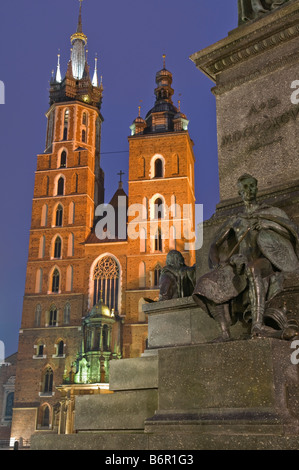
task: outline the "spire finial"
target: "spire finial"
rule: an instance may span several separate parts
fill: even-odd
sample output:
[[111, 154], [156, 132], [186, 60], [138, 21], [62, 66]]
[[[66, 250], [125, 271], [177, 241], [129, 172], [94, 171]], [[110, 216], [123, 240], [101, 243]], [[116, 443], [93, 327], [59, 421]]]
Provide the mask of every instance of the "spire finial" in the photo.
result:
[[61, 83], [62, 80], [60, 66], [60, 48], [57, 55], [58, 59], [57, 66], [56, 78], [56, 82], [58, 83]]
[[120, 172], [116, 174], [120, 176], [119, 185], [119, 189], [122, 189], [123, 186], [122, 177], [125, 173], [121, 170], [120, 171]]
[[163, 69], [167, 68], [166, 67], [166, 56], [167, 55], [163, 54]]
[[94, 74], [92, 82], [92, 84], [94, 87], [98, 87], [98, 83], [97, 68], [97, 62], [98, 60], [97, 55], [96, 53], [95, 60], [95, 67]]
[[142, 116], [141, 115], [141, 106], [142, 100], [140, 100], [139, 103], [140, 103], [138, 107], [138, 117]]
[[82, 1], [84, 0], [79, 0], [80, 4], [79, 13], [78, 23], [77, 32], [81, 33], [83, 32], [82, 29]]

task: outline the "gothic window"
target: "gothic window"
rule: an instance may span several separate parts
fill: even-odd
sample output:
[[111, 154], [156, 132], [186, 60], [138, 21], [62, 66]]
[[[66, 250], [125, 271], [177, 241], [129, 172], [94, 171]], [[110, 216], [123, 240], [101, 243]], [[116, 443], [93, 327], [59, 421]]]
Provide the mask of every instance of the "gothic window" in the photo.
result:
[[43, 272], [42, 268], [39, 268], [36, 273], [36, 280], [35, 289], [35, 293], [41, 293], [42, 289], [42, 286]]
[[54, 258], [61, 258], [61, 254], [62, 242], [60, 237], [58, 235], [55, 240], [54, 247]]
[[53, 273], [52, 276], [52, 293], [57, 293], [59, 292], [60, 278], [60, 274], [57, 268], [56, 268]]
[[67, 302], [64, 308], [63, 322], [66, 326], [67, 325], [70, 323], [70, 320], [71, 306], [69, 302]]
[[55, 226], [57, 227], [62, 226], [63, 216], [63, 209], [61, 205], [58, 205], [57, 209], [56, 209]]
[[56, 344], [56, 356], [62, 357], [64, 354], [64, 342], [65, 341], [61, 340]]
[[146, 266], [144, 262], [140, 262], [139, 267], [139, 286], [140, 288], [144, 288], [146, 285]]
[[44, 344], [42, 343], [38, 343], [37, 347], [36, 356], [41, 357], [43, 357], [44, 353]]
[[14, 392], [9, 392], [6, 398], [5, 413], [5, 420], [13, 418], [12, 417], [13, 408], [14, 396]]
[[157, 198], [154, 203], [154, 219], [160, 219], [164, 218], [164, 207], [163, 202], [161, 198]]
[[75, 220], [75, 203], [72, 201], [69, 206], [69, 212], [68, 223], [70, 224], [74, 224]]
[[98, 303], [100, 299], [101, 295], [104, 303], [111, 309], [118, 311], [119, 298], [120, 280], [120, 270], [119, 265], [115, 258], [109, 256], [105, 256], [99, 260], [96, 265], [93, 272], [93, 281], [94, 285], [93, 300], [94, 305]]
[[60, 160], [60, 168], [65, 168], [66, 166], [66, 162], [67, 156], [66, 151], [64, 151], [61, 153]]
[[70, 233], [68, 239], [68, 249], [67, 254], [70, 258], [71, 257], [74, 255], [74, 234], [72, 233]]
[[154, 170], [155, 170], [154, 172], [155, 178], [158, 178], [163, 177], [163, 163], [161, 159], [159, 158], [158, 157], [155, 161]]
[[49, 326], [57, 326], [58, 315], [57, 308], [54, 306], [53, 305], [50, 309], [49, 316]]
[[87, 113], [85, 112], [83, 112], [82, 120], [82, 124], [85, 125], [87, 125]]
[[156, 233], [154, 241], [154, 250], [162, 252], [162, 238], [161, 229], [159, 228]]
[[60, 177], [57, 184], [57, 195], [64, 195], [64, 178], [62, 177]]
[[48, 367], [44, 373], [42, 384], [43, 382], [43, 387], [42, 392], [45, 393], [52, 393], [53, 389], [53, 371], [51, 367]]
[[35, 325], [36, 327], [40, 327], [41, 322], [41, 318], [42, 308], [40, 304], [39, 303], [36, 307], [35, 312]]
[[64, 123], [63, 136], [63, 140], [67, 140], [68, 138], [68, 131], [69, 115], [69, 110], [67, 109], [64, 114]]
[[82, 139], [81, 139], [84, 144], [86, 141], [86, 131], [84, 128], [82, 131]]
[[49, 428], [50, 424], [50, 412], [49, 405], [48, 407], [47, 405], [43, 407], [42, 413], [41, 426], [44, 428]]
[[68, 266], [67, 268], [66, 275], [66, 290], [67, 292], [71, 292], [73, 289], [73, 268], [72, 266]]
[[161, 274], [161, 267], [159, 264], [155, 267], [154, 272], [154, 286], [157, 287], [159, 286], [159, 282]]
[[40, 238], [39, 247], [39, 257], [40, 259], [44, 258], [45, 252], [45, 236], [43, 236]]
[[41, 222], [41, 226], [44, 227], [47, 225], [48, 209], [48, 208], [47, 204], [44, 204], [42, 209]]
[[146, 251], [146, 232], [145, 228], [142, 228], [140, 232], [140, 251], [141, 253], [145, 253]]

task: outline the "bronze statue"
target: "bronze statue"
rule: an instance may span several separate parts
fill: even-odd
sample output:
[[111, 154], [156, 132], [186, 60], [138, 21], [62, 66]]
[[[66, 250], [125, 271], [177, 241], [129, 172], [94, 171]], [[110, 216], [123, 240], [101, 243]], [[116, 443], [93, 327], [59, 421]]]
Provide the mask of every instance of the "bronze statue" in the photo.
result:
[[[299, 233], [297, 227], [280, 208], [257, 203], [257, 180], [250, 175], [246, 174], [238, 179], [239, 193], [244, 203], [243, 211], [234, 216], [230, 217], [217, 233], [215, 239], [211, 245], [209, 259], [212, 271], [198, 279], [193, 296], [194, 300], [212, 316], [221, 326], [222, 334], [219, 340], [230, 340], [229, 326], [237, 321], [241, 314], [244, 320], [250, 318], [252, 323], [251, 330], [251, 336], [269, 336], [282, 337], [285, 332], [278, 332], [265, 325], [266, 308], [270, 300], [282, 291], [284, 278], [291, 273], [299, 273]], [[285, 340], [298, 334], [295, 327], [285, 333]]]
[[183, 256], [178, 250], [171, 250], [168, 254], [166, 260], [166, 266], [162, 269], [159, 282], [160, 293], [159, 300], [167, 300], [191, 296], [194, 290], [196, 277], [196, 270], [195, 266], [191, 267], [186, 266]]
[[270, 11], [274, 10], [290, 0], [238, 0], [239, 16], [239, 25], [246, 22], [250, 20], [256, 19], [262, 16]]

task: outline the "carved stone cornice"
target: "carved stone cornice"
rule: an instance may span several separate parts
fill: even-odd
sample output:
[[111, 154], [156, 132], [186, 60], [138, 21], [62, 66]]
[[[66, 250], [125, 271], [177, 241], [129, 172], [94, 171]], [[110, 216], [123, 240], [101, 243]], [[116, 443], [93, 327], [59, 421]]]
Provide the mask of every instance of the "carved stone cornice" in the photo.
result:
[[299, 0], [291, 0], [289, 3], [257, 20], [248, 23], [237, 28], [230, 33], [228, 37], [205, 49], [191, 55], [190, 59], [195, 63], [196, 67], [200, 70], [212, 80], [217, 83], [217, 75], [221, 73], [245, 62], [254, 57], [266, 52], [299, 36]]

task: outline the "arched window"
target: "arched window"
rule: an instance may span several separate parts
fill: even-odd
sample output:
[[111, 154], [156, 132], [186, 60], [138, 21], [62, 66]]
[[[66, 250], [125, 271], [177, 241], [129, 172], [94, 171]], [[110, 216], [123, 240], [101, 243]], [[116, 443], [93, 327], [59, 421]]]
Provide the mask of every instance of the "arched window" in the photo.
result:
[[43, 383], [42, 391], [44, 393], [52, 393], [53, 389], [53, 371], [51, 367], [48, 367], [45, 371], [43, 375], [42, 385]]
[[43, 341], [39, 341], [37, 344], [36, 351], [36, 356], [39, 357], [43, 357], [44, 353], [44, 346]]
[[40, 304], [39, 303], [36, 307], [35, 312], [35, 325], [36, 327], [40, 327], [41, 324], [41, 320], [42, 308]]
[[57, 184], [57, 195], [64, 195], [64, 186], [65, 182], [63, 177], [60, 177]]
[[157, 265], [156, 266], [154, 270], [154, 286], [157, 287], [159, 286], [159, 282], [161, 274], [161, 270], [162, 270], [161, 266], [159, 264]]
[[41, 259], [44, 258], [45, 252], [45, 236], [43, 236], [40, 238], [39, 247], [39, 253], [38, 257]]
[[70, 233], [68, 239], [68, 247], [67, 256], [72, 257], [74, 254], [74, 234], [72, 233]]
[[67, 268], [66, 275], [66, 290], [67, 292], [71, 292], [73, 289], [73, 268], [72, 266], [68, 266]]
[[61, 258], [61, 254], [62, 242], [60, 237], [58, 235], [55, 240], [54, 247], [54, 258]]
[[61, 153], [60, 160], [60, 168], [65, 168], [66, 166], [66, 164], [67, 154], [65, 150]]
[[50, 410], [48, 405], [45, 405], [42, 410], [41, 427], [45, 428], [49, 428], [50, 424]]
[[93, 303], [94, 305], [98, 303], [100, 299], [102, 292], [102, 298], [104, 303], [111, 309], [118, 311], [119, 305], [120, 274], [120, 270], [119, 265], [115, 258], [111, 256], [103, 256], [97, 263], [94, 269], [93, 274]]
[[64, 114], [64, 121], [63, 136], [63, 140], [67, 140], [68, 138], [68, 131], [69, 115], [69, 110], [67, 109]]
[[75, 203], [72, 201], [69, 206], [69, 210], [68, 223], [70, 224], [74, 224], [75, 220]]
[[58, 227], [62, 226], [63, 218], [63, 207], [59, 204], [56, 210], [55, 222], [55, 226]]
[[155, 236], [154, 243], [154, 250], [162, 252], [162, 237], [161, 230], [159, 227], [158, 229]]
[[70, 304], [68, 301], [65, 305], [64, 310], [63, 321], [64, 325], [68, 325], [70, 322], [71, 305]]
[[39, 268], [36, 272], [36, 280], [35, 289], [35, 293], [41, 293], [42, 289], [43, 272], [42, 268]]
[[146, 232], [145, 228], [142, 228], [140, 232], [140, 251], [141, 253], [145, 253], [146, 251]]
[[56, 356], [61, 357], [64, 355], [64, 342], [65, 341], [61, 340], [56, 344]]
[[57, 326], [58, 318], [58, 312], [56, 306], [51, 306], [49, 313], [49, 326]]
[[55, 268], [52, 275], [52, 293], [57, 293], [59, 292], [60, 280], [60, 274], [57, 268]]
[[12, 417], [13, 410], [14, 396], [14, 392], [9, 392], [6, 397], [5, 411], [5, 415], [4, 419], [6, 420], [10, 420]]
[[42, 209], [41, 220], [41, 226], [44, 227], [47, 225], [48, 209], [48, 208], [47, 204], [44, 204]]
[[85, 112], [83, 112], [82, 119], [82, 123], [83, 125], [87, 125], [87, 113]]
[[139, 287], [144, 288], [146, 285], [146, 266], [144, 262], [140, 262], [139, 267]]
[[154, 170], [154, 177], [157, 178], [163, 177], [163, 163], [161, 159], [159, 158], [158, 157], [155, 161]]
[[81, 139], [84, 144], [86, 141], [86, 131], [84, 128], [82, 131], [82, 139]]
[[164, 218], [164, 207], [163, 202], [161, 198], [157, 198], [154, 203], [154, 219], [160, 219]]

